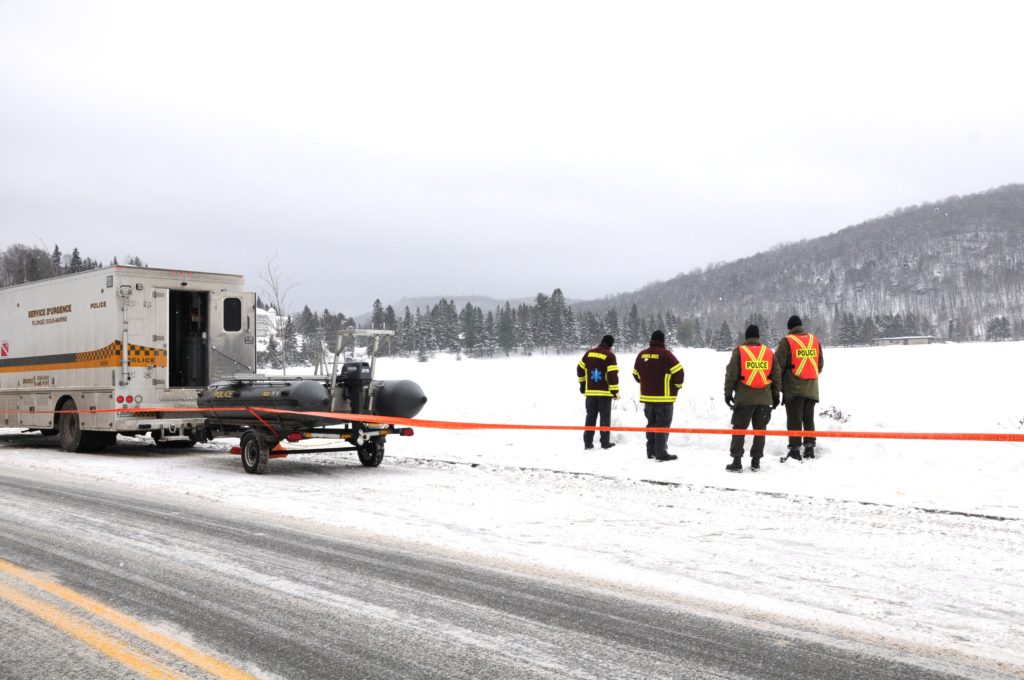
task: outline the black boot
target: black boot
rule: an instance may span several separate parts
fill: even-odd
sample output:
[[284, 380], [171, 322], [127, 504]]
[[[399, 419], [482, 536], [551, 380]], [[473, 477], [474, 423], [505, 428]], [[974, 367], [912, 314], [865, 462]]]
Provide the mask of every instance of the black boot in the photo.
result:
[[752, 457], [751, 462], [751, 468], [750, 466], [751, 471], [755, 472], [760, 470], [760, 456]]
[[740, 473], [743, 471], [741, 460], [741, 457], [734, 455], [732, 463], [726, 466], [726, 471]]
[[814, 459], [815, 455], [814, 451], [815, 447], [813, 446], [806, 446], [804, 450], [803, 457], [810, 459]]
[[797, 461], [802, 462], [802, 458], [799, 447], [790, 447], [787, 456], [780, 458], [780, 462], [784, 462], [788, 459], [791, 458]]

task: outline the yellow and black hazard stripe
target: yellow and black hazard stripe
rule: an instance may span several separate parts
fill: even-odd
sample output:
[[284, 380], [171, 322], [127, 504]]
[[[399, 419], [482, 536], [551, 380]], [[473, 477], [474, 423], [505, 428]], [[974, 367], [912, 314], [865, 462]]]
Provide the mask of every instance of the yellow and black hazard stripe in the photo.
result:
[[[83, 352], [23, 357], [12, 357], [0, 359], [0, 373], [65, 370], [88, 368], [118, 367], [121, 363], [122, 343], [119, 339], [100, 349]], [[128, 351], [129, 364], [134, 367], [167, 367], [167, 350], [133, 344], [129, 344]]]

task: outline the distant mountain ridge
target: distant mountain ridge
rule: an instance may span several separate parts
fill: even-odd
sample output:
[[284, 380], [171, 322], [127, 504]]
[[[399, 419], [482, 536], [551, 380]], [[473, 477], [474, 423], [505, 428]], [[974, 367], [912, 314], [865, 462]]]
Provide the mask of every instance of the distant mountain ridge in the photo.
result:
[[[506, 299], [496, 299], [488, 296], [469, 295], [443, 296], [423, 296], [404, 298], [390, 304], [395, 310], [400, 315], [407, 306], [413, 313], [418, 308], [424, 310], [435, 305], [442, 299], [454, 304], [459, 309], [463, 308], [467, 303], [485, 310], [492, 310], [505, 305]], [[531, 302], [533, 298], [507, 299], [512, 306]]]
[[684, 318], [698, 318], [706, 329], [727, 321], [735, 329], [756, 313], [784, 330], [786, 318], [795, 313], [823, 333], [841, 316], [916, 315], [929, 319], [939, 336], [981, 337], [989, 320], [1001, 316], [1018, 329], [1024, 328], [1024, 185], [1017, 184], [895, 211], [887, 215], [820, 237], [777, 246], [769, 251], [647, 285], [637, 291], [575, 304], [574, 310], [599, 312], [612, 306], [622, 315], [635, 304], [643, 317], [669, 312]]

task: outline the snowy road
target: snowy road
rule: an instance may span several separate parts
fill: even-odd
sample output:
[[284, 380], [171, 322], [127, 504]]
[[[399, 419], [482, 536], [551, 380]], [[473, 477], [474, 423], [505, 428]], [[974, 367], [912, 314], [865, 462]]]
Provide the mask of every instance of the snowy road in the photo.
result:
[[[868, 654], [858, 645], [786, 632], [766, 619], [753, 626], [718, 616], [703, 616], [687, 608], [611, 595], [505, 569], [483, 568], [465, 560], [418, 554], [386, 542], [355, 540], [338, 532], [304, 530], [255, 511], [224, 513], [202, 504], [114, 493], [98, 484], [4, 472], [0, 474], [0, 497], [6, 518], [0, 530], [0, 558], [123, 613], [196, 650], [258, 677], [447, 678], [586, 678], [948, 678], [956, 675], [916, 666], [910, 652], [902, 662]], [[60, 638], [0, 596], [0, 664], [6, 678], [63, 677], [121, 677], [109, 660], [86, 645]], [[107, 624], [108, 632], [185, 677], [206, 677], [186, 663]], [[17, 571], [0, 571], [0, 585], [41, 597], [90, 619], [59, 597], [32, 592]]]
[[[365, 469], [346, 454], [310, 454], [273, 462], [267, 476], [245, 475], [223, 440], [194, 451], [160, 451], [145, 440], [122, 440], [109, 452], [88, 455], [64, 454], [42, 437], [0, 434], [0, 499], [7, 519], [0, 530], [0, 560], [44, 575], [259, 677], [355, 676], [372, 677], [777, 677], [1024, 677], [1017, 654], [1022, 637], [1024, 587], [1019, 578], [1024, 542], [1021, 521], [801, 496], [643, 480], [531, 466], [508, 466], [389, 455], [379, 469]], [[20, 607], [1, 597], [0, 664], [11, 677], [49, 677], [63, 673], [37, 672], [58, 659], [107, 677], [104, 658], [56, 634]], [[0, 568], [0, 584], [10, 589], [24, 584]], [[174, 668], [178, 662], [158, 650], [155, 657]]]

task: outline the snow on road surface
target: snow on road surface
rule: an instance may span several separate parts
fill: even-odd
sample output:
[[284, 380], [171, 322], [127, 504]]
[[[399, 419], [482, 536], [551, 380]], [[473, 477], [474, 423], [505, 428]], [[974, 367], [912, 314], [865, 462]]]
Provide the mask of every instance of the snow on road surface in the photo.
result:
[[[819, 459], [800, 464], [778, 462], [785, 440], [770, 438], [762, 473], [726, 474], [728, 437], [672, 435], [668, 444], [680, 460], [662, 464], [646, 460], [643, 434], [614, 433], [615, 449], [584, 452], [579, 432], [455, 431], [419, 429], [413, 438], [390, 438], [384, 462], [378, 469], [363, 469], [351, 454], [310, 454], [271, 461], [266, 476], [245, 475], [237, 458], [226, 454], [232, 440], [218, 440], [191, 452], [158, 451], [145, 439], [121, 438], [117, 447], [102, 454], [69, 454], [43, 447], [43, 438], [0, 436], [0, 464], [40, 474], [68, 474], [139, 491], [185, 496], [234, 508], [272, 513], [337, 530], [378, 535], [487, 561], [558, 574], [580, 583], [627, 588], [670, 601], [707, 603], [748, 619], [784, 617], [815, 629], [842, 628], [866, 639], [934, 647], [946, 654], [978, 656], [1004, 668], [1019, 663], [1024, 637], [1024, 493], [1024, 444], [821, 439]], [[984, 367], [1011, 365], [1024, 343], [868, 348], [826, 348], [818, 429], [941, 432], [1024, 432], [1024, 410], [1006, 373]], [[441, 355], [426, 363], [381, 358], [377, 377], [415, 379], [431, 399], [421, 416], [440, 420], [581, 425], [584, 407], [574, 374], [577, 355], [460, 360]], [[721, 389], [728, 353], [681, 349], [677, 353], [686, 369], [686, 385], [676, 408], [675, 427], [726, 427], [730, 417]], [[624, 396], [613, 408], [613, 425], [645, 425], [630, 371], [635, 354], [618, 349]], [[785, 416], [780, 408], [769, 427], [782, 430]]]

